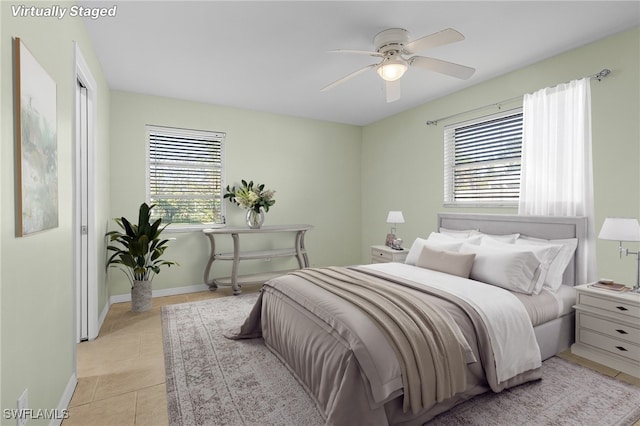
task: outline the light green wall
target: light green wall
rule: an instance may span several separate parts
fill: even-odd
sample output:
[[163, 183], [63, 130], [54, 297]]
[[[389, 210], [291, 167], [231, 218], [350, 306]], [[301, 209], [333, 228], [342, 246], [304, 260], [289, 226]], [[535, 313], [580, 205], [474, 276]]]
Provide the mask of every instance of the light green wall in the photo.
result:
[[[342, 265], [358, 263], [361, 240], [360, 227], [360, 177], [361, 127], [338, 124], [232, 108], [122, 92], [113, 92], [111, 98], [111, 215], [135, 218], [138, 206], [145, 200], [145, 164], [146, 124], [226, 132], [225, 153], [226, 184], [237, 185], [243, 179], [264, 183], [268, 189], [274, 189], [276, 203], [266, 215], [265, 225], [311, 223], [315, 228], [307, 233], [306, 244], [312, 266]], [[209, 242], [200, 231], [170, 234], [177, 239], [171, 243], [165, 254], [167, 259], [179, 261], [180, 267], [163, 270], [154, 280], [154, 290], [204, 284], [203, 273], [209, 254]], [[270, 235], [269, 241], [258, 241], [259, 237], [241, 237], [242, 249], [259, 248], [262, 243], [270, 247], [284, 247], [294, 242], [291, 235]], [[264, 261], [241, 262], [241, 272], [251, 272], [258, 269], [280, 269], [284, 267], [294, 267], [297, 263], [292, 259], [274, 259], [268, 264]], [[113, 269], [108, 274], [111, 295], [129, 293], [128, 281], [120, 271]], [[226, 201], [227, 224], [243, 226], [245, 212]], [[229, 276], [231, 263], [221, 261], [213, 267], [213, 276]], [[227, 235], [220, 247], [221, 251], [231, 250], [231, 239]]]
[[[77, 40], [99, 86], [99, 118], [102, 124], [98, 128], [97, 172], [98, 190], [98, 219], [101, 224], [106, 222], [106, 205], [108, 201], [108, 153], [107, 149], [109, 92], [83, 23], [79, 18], [13, 18], [10, 7], [14, 2], [1, 2], [0, 63], [1, 104], [0, 187], [1, 212], [0, 221], [0, 312], [1, 338], [0, 342], [1, 408], [16, 408], [16, 400], [26, 387], [29, 391], [29, 408], [55, 409], [59, 407], [63, 393], [75, 370], [73, 317], [74, 307], [72, 210], [74, 83], [73, 40]], [[14, 214], [14, 136], [12, 50], [12, 40], [14, 36], [20, 37], [29, 50], [57, 84], [57, 106], [59, 227], [22, 238], [15, 237]], [[100, 304], [102, 308], [106, 301], [104, 274], [101, 274]], [[29, 424], [49, 424], [48, 420], [30, 420]], [[15, 425], [15, 420], [6, 420], [3, 415], [2, 424]], [[62, 7], [69, 7], [71, 3], [57, 2]], [[104, 249], [100, 255], [100, 265], [104, 262]]]
[[[517, 209], [443, 209], [443, 125], [498, 111], [493, 109], [465, 116], [434, 126], [427, 126], [424, 122], [497, 102], [598, 72], [605, 67], [611, 69], [612, 74], [601, 82], [593, 81], [591, 85], [596, 228], [598, 232], [605, 217], [610, 216], [640, 217], [640, 31], [636, 28], [554, 57], [367, 126], [363, 129], [362, 178], [367, 184], [362, 186], [362, 262], [369, 257], [368, 246], [381, 243], [389, 229], [385, 222], [387, 210], [403, 210], [406, 223], [398, 226], [397, 233], [410, 245], [416, 237], [427, 235], [436, 228], [436, 214], [441, 211], [517, 213]], [[616, 242], [599, 241], [597, 245], [598, 270], [601, 277], [608, 277], [631, 284], [635, 278], [635, 258], [618, 259]], [[505, 109], [517, 107], [516, 103], [505, 105]], [[629, 244], [635, 251], [638, 245]]]

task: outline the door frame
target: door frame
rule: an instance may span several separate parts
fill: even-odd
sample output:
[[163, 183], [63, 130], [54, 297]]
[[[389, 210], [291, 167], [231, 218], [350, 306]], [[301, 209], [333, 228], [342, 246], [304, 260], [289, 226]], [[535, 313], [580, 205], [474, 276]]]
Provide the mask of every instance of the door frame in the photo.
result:
[[87, 153], [88, 215], [87, 224], [88, 232], [87, 251], [88, 273], [87, 339], [92, 340], [98, 336], [98, 271], [97, 267], [99, 238], [97, 234], [98, 230], [96, 223], [96, 199], [95, 156], [97, 117], [97, 86], [78, 44], [74, 40], [73, 44], [74, 56], [74, 73], [73, 77], [74, 103], [73, 127], [74, 137], [73, 204], [74, 290], [74, 332], [76, 343], [80, 342], [79, 321], [83, 320], [79, 316], [79, 297], [81, 282], [81, 258], [80, 248], [82, 219], [81, 214], [81, 176], [80, 139], [77, 120], [78, 113], [77, 109], [78, 101], [77, 80], [80, 80], [87, 90], [88, 115]]

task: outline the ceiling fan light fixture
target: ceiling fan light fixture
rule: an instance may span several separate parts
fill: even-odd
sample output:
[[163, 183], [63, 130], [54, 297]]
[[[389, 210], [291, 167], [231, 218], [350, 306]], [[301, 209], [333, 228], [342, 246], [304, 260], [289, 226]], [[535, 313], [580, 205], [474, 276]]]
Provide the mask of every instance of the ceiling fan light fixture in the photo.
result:
[[320, 90], [326, 91], [363, 73], [370, 69], [374, 69], [385, 82], [384, 84], [387, 102], [394, 102], [400, 98], [400, 80], [410, 66], [462, 79], [468, 79], [475, 72], [474, 68], [433, 58], [414, 55], [420, 51], [464, 40], [464, 36], [453, 28], [448, 28], [412, 41], [407, 30], [399, 28], [392, 28], [379, 32], [374, 38], [374, 51], [362, 50], [335, 50], [331, 52], [360, 54], [378, 58], [382, 58], [380, 62], [371, 64], [347, 75]]
[[382, 64], [377, 68], [377, 72], [380, 76], [380, 77], [386, 81], [393, 81], [397, 80], [402, 77], [407, 69], [407, 64], [401, 61], [387, 61]]

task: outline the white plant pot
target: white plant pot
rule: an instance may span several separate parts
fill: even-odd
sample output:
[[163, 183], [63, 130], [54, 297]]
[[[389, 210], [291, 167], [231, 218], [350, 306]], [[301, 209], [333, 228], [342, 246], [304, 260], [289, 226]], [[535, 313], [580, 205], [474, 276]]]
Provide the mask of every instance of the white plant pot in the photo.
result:
[[133, 312], [144, 312], [150, 310], [152, 306], [152, 281], [134, 281], [134, 285], [131, 290], [131, 308]]

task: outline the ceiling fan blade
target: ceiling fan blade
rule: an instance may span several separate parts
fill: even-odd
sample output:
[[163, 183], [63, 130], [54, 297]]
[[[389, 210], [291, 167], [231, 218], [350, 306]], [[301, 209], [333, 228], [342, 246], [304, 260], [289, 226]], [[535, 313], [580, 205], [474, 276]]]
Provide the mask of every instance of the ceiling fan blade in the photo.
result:
[[433, 58], [416, 56], [410, 58], [408, 62], [410, 65], [436, 72], [465, 80], [471, 77], [474, 73], [476, 69], [469, 67]]
[[384, 55], [378, 52], [372, 51], [354, 50], [342, 49], [339, 49], [335, 50], [331, 50], [327, 52], [332, 53], [342, 53], [359, 54], [372, 56], [377, 57], [384, 57]]
[[411, 54], [420, 52], [425, 50], [431, 48], [464, 40], [466, 38], [459, 32], [451, 28], [448, 28], [443, 30], [421, 38], [413, 41], [404, 46], [405, 51]]
[[385, 81], [386, 85], [385, 89], [386, 93], [386, 102], [389, 103], [396, 101], [400, 99], [401, 91], [400, 80], [396, 80], [394, 81]]
[[343, 77], [337, 80], [321, 89], [321, 91], [327, 91], [357, 76], [358, 75], [363, 73], [368, 70], [377, 66], [379, 65], [377, 64], [372, 64], [365, 67]]

